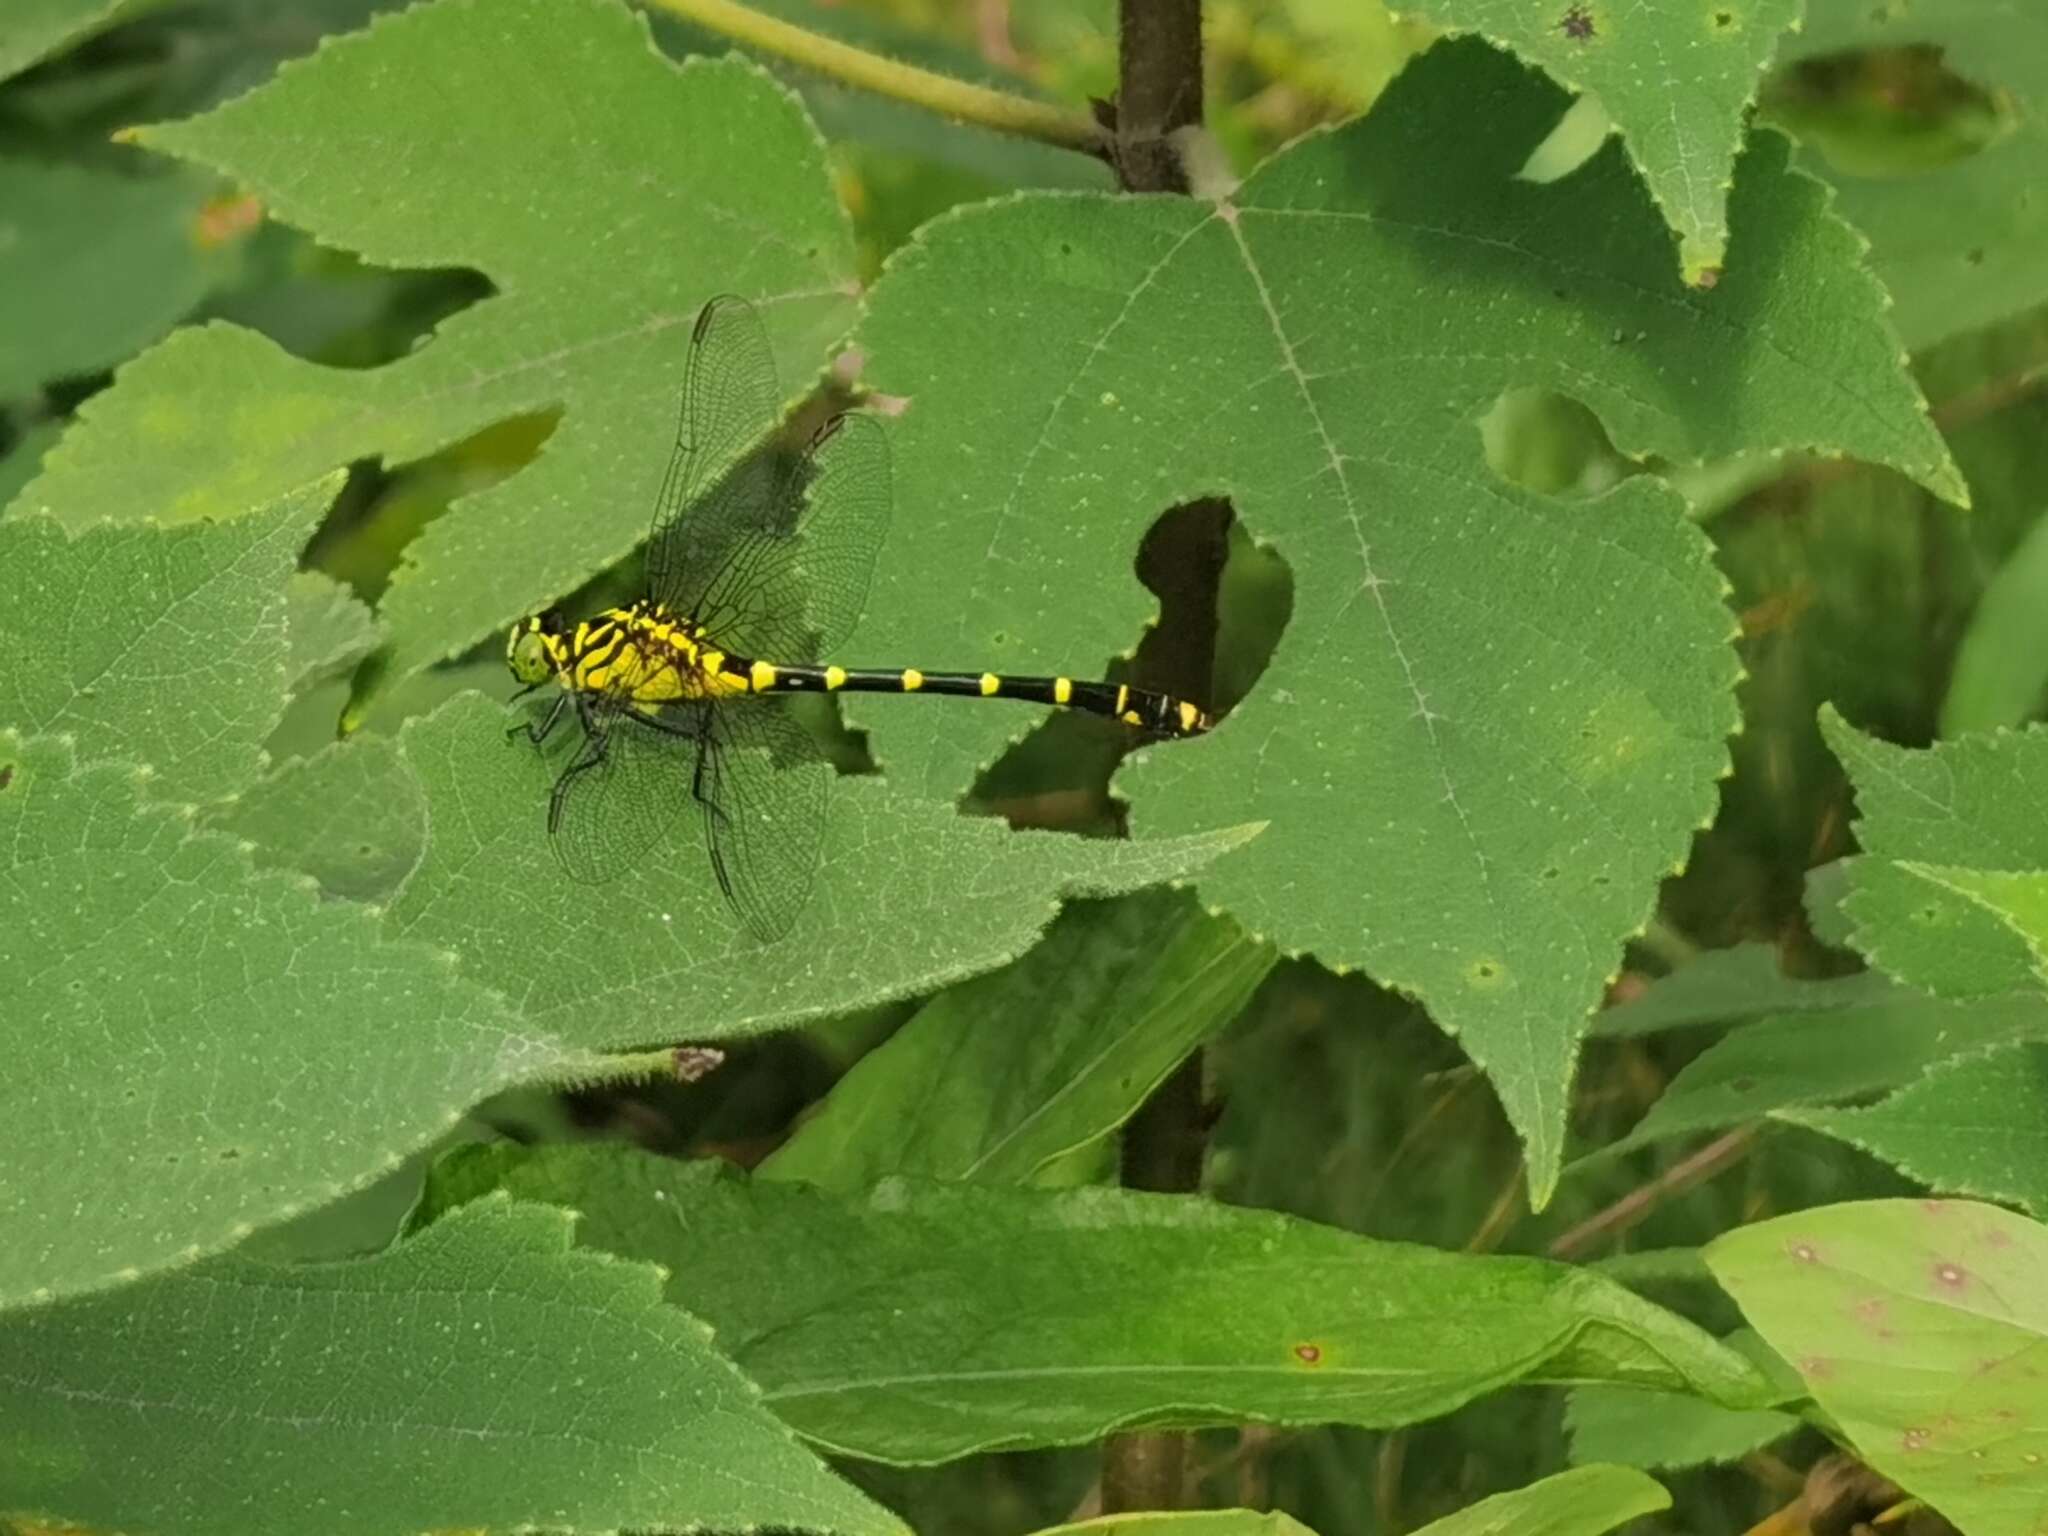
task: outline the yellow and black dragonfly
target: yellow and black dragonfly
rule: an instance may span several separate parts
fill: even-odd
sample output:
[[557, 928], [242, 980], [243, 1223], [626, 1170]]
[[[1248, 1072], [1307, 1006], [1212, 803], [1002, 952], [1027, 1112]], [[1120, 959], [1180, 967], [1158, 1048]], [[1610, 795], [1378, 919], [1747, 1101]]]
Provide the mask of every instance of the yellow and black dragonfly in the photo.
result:
[[686, 804], [696, 806], [718, 886], [748, 931], [769, 942], [786, 934], [807, 901], [822, 845], [832, 772], [812, 734], [787, 711], [785, 695], [801, 692], [870, 692], [1016, 700], [1082, 710], [1120, 720], [1148, 737], [1195, 736], [1213, 724], [1200, 706], [1156, 692], [1109, 682], [908, 668], [849, 668], [820, 662], [851, 633], [866, 597], [893, 501], [887, 437], [879, 417], [857, 410], [831, 415], [796, 453], [779, 447], [781, 391], [763, 324], [747, 301], [728, 295], [707, 302], [693, 326], [676, 445], [659, 494], [646, 551], [646, 592], [629, 606], [609, 608], [571, 626], [557, 610], [528, 616], [511, 629], [506, 659], [525, 696], [551, 682], [560, 688], [543, 717], [513, 730], [539, 745], [572, 710], [583, 738], [552, 789], [546, 821], [553, 846], [571, 877], [593, 885], [615, 879], [669, 833]]

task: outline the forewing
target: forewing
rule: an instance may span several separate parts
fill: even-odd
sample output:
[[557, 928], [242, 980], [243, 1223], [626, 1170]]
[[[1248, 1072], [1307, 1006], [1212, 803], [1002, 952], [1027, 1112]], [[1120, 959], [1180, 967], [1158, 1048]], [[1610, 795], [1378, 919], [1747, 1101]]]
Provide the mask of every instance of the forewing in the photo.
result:
[[590, 705], [585, 736], [560, 779], [550, 805], [550, 841], [566, 873], [583, 884], [614, 882], [668, 839], [691, 795], [704, 728], [701, 705], [649, 719], [618, 697], [606, 696]]
[[708, 851], [721, 888], [747, 930], [766, 943], [787, 934], [810, 897], [824, 837], [826, 811], [833, 772], [810, 734], [775, 697], [742, 697], [722, 701], [707, 710], [716, 748], [707, 755], [702, 811]]
[[783, 400], [766, 331], [752, 305], [734, 295], [711, 299], [700, 312], [693, 329], [680, 408], [676, 444], [657, 497], [646, 557], [649, 595], [675, 612], [693, 613], [709, 578], [724, 565], [732, 542], [772, 514], [782, 473], [775, 451], [758, 451], [773, 438]]
[[887, 531], [892, 502], [891, 465], [887, 435], [879, 419], [865, 412], [846, 412], [829, 419], [813, 437], [777, 492], [787, 505], [782, 514], [734, 541], [691, 612], [729, 649], [748, 656], [786, 662], [810, 661], [839, 647], [856, 626], [868, 594], [877, 555]]

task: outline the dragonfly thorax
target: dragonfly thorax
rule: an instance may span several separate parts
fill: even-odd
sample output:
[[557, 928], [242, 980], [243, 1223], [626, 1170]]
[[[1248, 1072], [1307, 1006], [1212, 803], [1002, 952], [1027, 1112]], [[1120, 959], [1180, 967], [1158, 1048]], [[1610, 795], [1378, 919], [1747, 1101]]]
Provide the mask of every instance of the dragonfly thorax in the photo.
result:
[[645, 601], [605, 610], [569, 629], [554, 612], [528, 617], [513, 627], [508, 643], [508, 665], [517, 679], [530, 686], [552, 679], [571, 692], [616, 696], [642, 708], [748, 691], [744, 676], [697, 624]]

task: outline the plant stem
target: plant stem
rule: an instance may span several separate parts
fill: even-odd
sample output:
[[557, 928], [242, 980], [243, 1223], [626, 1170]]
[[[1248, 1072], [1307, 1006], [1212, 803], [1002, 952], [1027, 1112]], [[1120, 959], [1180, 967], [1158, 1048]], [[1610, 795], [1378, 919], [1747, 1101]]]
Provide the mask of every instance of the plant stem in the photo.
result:
[[1648, 1216], [1661, 1202], [1713, 1177], [1748, 1154], [1753, 1149], [1761, 1131], [1751, 1124], [1731, 1131], [1675, 1164], [1649, 1183], [1642, 1185], [1554, 1240], [1546, 1251], [1553, 1259], [1574, 1259], [1600, 1239], [1613, 1237]]
[[839, 81], [963, 122], [1096, 155], [1106, 154], [1109, 145], [1104, 131], [1085, 113], [968, 83], [892, 60], [755, 11], [733, 0], [651, 0], [651, 4], [748, 46]]
[[[1188, 184], [1171, 135], [1202, 120], [1201, 0], [1120, 0], [1120, 68], [1112, 161], [1125, 191], [1186, 193]], [[1217, 587], [1225, 555], [1230, 508], [1218, 500], [1174, 508], [1155, 528], [1139, 556], [1139, 573], [1161, 599], [1161, 624], [1143, 653], [1142, 680], [1185, 698], [1208, 702], [1214, 669]], [[1121, 1181], [1130, 1188], [1192, 1195], [1199, 1188], [1206, 1143], [1203, 1056], [1197, 1049], [1153, 1094], [1124, 1128]], [[1101, 1499], [1105, 1513], [1178, 1509], [1187, 1502], [1191, 1440], [1185, 1433], [1142, 1431], [1113, 1436], [1105, 1449]]]
[[1121, 6], [1119, 36], [1120, 71], [1116, 121], [1115, 165], [1126, 190], [1141, 192], [1185, 192], [1188, 186], [1171, 134], [1202, 122], [1201, 10], [1199, 0], [1125, 0]]

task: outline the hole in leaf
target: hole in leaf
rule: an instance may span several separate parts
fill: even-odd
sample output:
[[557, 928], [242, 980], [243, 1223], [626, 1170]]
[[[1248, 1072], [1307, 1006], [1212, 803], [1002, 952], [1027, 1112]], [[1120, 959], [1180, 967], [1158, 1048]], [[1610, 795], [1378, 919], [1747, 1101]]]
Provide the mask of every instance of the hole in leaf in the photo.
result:
[[[1157, 519], [1140, 542], [1134, 570], [1160, 601], [1159, 620], [1140, 636], [1132, 660], [1110, 659], [1091, 676], [1156, 688], [1190, 700], [1221, 718], [1248, 694], [1266, 668], [1291, 613], [1294, 581], [1284, 560], [1241, 528], [1221, 500], [1201, 500], [1170, 509]], [[1123, 828], [1123, 806], [1108, 795], [1107, 782], [1117, 762], [1138, 744], [1127, 727], [1076, 711], [1051, 711], [1039, 726], [984, 772], [968, 801], [1004, 814], [1012, 824], [1108, 834]], [[1020, 658], [1010, 666], [1017, 671], [1044, 670], [1042, 664]], [[1174, 751], [1180, 744], [1166, 742], [1149, 750]]]
[[1522, 179], [1540, 184], [1556, 181], [1576, 170], [1601, 149], [1612, 129], [1612, 123], [1597, 98], [1589, 93], [1580, 96], [1564, 111], [1551, 131], [1531, 152], [1518, 174]]
[[1848, 174], [1876, 178], [1911, 176], [1979, 153], [2005, 137], [2017, 124], [2016, 114], [1995, 89], [1962, 76], [1948, 67], [1941, 48], [1919, 44], [1824, 55], [1801, 61], [1774, 74], [1761, 97], [1765, 113], [1815, 146], [1835, 168]]
[[561, 420], [560, 410], [511, 417], [493, 424], [435, 454], [384, 470], [372, 460], [352, 465], [349, 481], [310, 545], [304, 562], [349, 585], [360, 599], [373, 604], [386, 589], [406, 547], [458, 498], [489, 488], [525, 467], [537, 456]]
[[[1585, 499], [1601, 495], [1642, 468], [1615, 450], [1597, 416], [1579, 401], [1549, 391], [1517, 388], [1505, 392], [1479, 424], [1488, 465], [1506, 482], [1546, 496]], [[1626, 333], [1613, 344], [1624, 347], [1634, 343]]]

